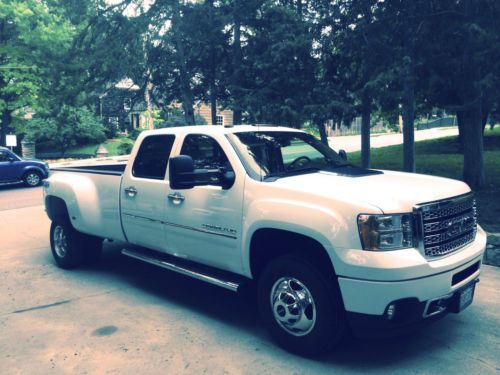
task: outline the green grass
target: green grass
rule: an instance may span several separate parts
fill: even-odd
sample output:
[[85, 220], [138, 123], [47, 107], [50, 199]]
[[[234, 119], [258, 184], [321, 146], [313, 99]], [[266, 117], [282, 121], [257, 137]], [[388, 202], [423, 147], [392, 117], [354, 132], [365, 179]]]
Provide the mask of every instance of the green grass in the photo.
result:
[[[124, 138], [118, 138], [106, 140], [104, 143], [102, 143], [109, 153], [109, 156], [119, 156], [118, 148], [122, 141], [127, 142], [133, 144], [134, 142], [128, 138], [122, 137]], [[75, 148], [69, 149], [66, 154], [84, 154], [95, 155], [96, 151], [100, 144], [91, 144], [87, 145], [81, 146]]]
[[[493, 131], [486, 130], [484, 141], [484, 159], [486, 179], [486, 187], [475, 192], [478, 206], [480, 224], [489, 232], [500, 232], [500, 128], [496, 127]], [[462, 179], [463, 167], [463, 156], [458, 150], [458, 137], [448, 137], [434, 140], [415, 142], [417, 173], [421, 173], [458, 179]], [[371, 168], [403, 171], [403, 149], [402, 145], [371, 149]], [[360, 152], [349, 153], [349, 161], [360, 166]]]

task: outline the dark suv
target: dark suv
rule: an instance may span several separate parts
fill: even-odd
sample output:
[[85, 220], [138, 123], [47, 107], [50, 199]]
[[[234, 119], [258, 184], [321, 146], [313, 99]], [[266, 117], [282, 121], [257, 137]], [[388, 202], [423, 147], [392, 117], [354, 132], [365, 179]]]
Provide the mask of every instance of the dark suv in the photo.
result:
[[48, 164], [40, 160], [32, 159], [34, 160], [23, 159], [5, 147], [0, 147], [0, 183], [25, 181], [23, 182], [29, 186], [39, 186], [42, 180], [48, 177], [49, 173], [49, 169]]

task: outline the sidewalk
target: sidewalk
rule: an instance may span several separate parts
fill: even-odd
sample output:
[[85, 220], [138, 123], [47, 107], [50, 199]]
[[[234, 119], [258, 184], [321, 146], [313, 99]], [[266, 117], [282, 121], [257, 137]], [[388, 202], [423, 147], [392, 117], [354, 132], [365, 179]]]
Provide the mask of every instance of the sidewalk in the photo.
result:
[[[328, 138], [330, 147], [337, 151], [343, 149], [347, 152], [361, 151], [361, 135], [355, 135], [353, 136], [334, 136]], [[447, 127], [445, 128], [438, 128], [415, 131], [415, 141], [420, 141], [458, 135], [458, 127]], [[370, 138], [370, 144], [371, 148], [377, 148], [401, 144], [403, 143], [403, 133], [390, 133], [388, 134], [373, 134]]]

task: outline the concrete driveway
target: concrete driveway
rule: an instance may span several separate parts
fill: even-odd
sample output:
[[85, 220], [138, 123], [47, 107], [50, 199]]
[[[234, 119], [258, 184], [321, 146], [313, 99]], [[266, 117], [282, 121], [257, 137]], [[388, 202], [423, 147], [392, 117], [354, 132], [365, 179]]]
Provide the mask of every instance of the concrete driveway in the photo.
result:
[[[41, 205], [41, 189], [11, 188], [0, 190], [0, 286], [0, 374], [296, 374], [498, 374], [500, 370], [500, 270], [485, 265], [473, 305], [458, 315], [451, 315], [415, 334], [394, 339], [374, 340], [347, 339], [334, 353], [314, 360], [298, 357], [283, 351], [274, 345], [260, 325], [252, 293], [237, 294], [120, 256], [120, 244], [107, 243], [102, 261], [92, 268], [66, 271], [57, 268], [51, 258], [48, 233], [50, 224]], [[22, 197], [31, 203], [26, 207]]]

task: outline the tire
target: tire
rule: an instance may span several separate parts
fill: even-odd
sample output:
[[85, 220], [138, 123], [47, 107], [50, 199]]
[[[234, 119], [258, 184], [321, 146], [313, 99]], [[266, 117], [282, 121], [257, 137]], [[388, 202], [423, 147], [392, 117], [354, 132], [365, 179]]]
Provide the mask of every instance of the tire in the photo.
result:
[[59, 268], [70, 269], [75, 268], [84, 264], [88, 264], [96, 262], [99, 258], [102, 251], [102, 244], [103, 240], [99, 238], [81, 233], [75, 230], [71, 224], [67, 219], [59, 219], [52, 222], [50, 230], [50, 241], [52, 254]]
[[40, 173], [36, 171], [29, 171], [24, 174], [23, 179], [24, 183], [29, 186], [31, 187], [35, 187], [40, 185], [42, 181], [42, 178]]
[[320, 354], [330, 351], [342, 338], [346, 325], [343, 305], [339, 290], [333, 275], [324, 275], [319, 269], [305, 259], [291, 255], [286, 255], [275, 259], [268, 264], [263, 271], [258, 281], [258, 299], [260, 313], [266, 327], [271, 335], [280, 346], [289, 351], [298, 354], [307, 356]]
[[83, 234], [79, 233], [82, 238], [83, 244], [84, 244], [83, 263], [87, 265], [91, 265], [99, 261], [102, 253], [103, 239], [98, 237]]

